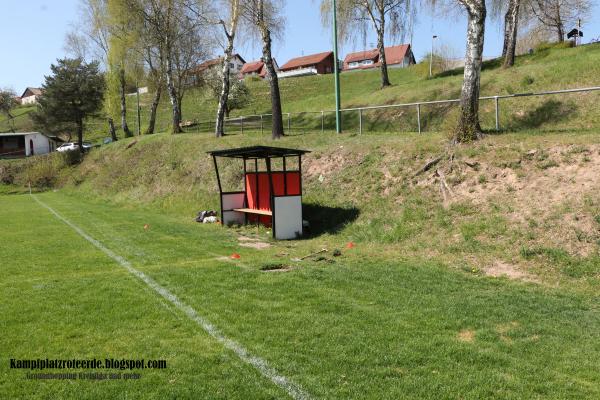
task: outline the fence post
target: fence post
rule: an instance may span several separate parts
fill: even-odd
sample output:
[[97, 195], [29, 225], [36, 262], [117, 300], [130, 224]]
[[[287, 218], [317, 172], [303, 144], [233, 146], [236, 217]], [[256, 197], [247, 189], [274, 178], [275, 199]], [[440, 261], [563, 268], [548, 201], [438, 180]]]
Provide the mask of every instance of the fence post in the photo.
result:
[[495, 125], [496, 131], [499, 131], [500, 129], [499, 116], [499, 100], [498, 96], [496, 96], [494, 97], [495, 103]]
[[324, 111], [321, 111], [321, 128], [323, 134], [324, 132]]
[[264, 126], [263, 123], [263, 116], [261, 113], [260, 118], [260, 120], [261, 134], [265, 133], [263, 131]]
[[240, 117], [241, 132], [243, 135], [244, 131], [243, 116]]
[[362, 134], [363, 132], [363, 122], [362, 113], [362, 109], [359, 109], [359, 134]]
[[417, 111], [418, 133], [420, 134], [422, 133], [421, 124], [421, 111], [420, 104], [417, 104]]
[[288, 132], [291, 131], [291, 113], [288, 113]]

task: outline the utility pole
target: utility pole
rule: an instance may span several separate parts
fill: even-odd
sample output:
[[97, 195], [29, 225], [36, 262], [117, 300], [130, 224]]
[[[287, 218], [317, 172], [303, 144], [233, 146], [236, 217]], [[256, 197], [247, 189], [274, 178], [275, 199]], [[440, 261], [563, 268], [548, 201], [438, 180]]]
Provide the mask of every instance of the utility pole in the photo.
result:
[[339, 70], [338, 55], [338, 46], [337, 23], [337, 9], [336, 0], [332, 0], [333, 2], [333, 32], [334, 54], [334, 73], [335, 87], [336, 117], [336, 132], [341, 134], [342, 130], [342, 125], [340, 107], [341, 109], [340, 86]]
[[432, 37], [431, 48], [430, 56], [429, 75], [430, 79], [432, 76], [432, 65], [433, 61], [434, 45], [434, 41], [437, 37], [437, 35], [433, 35]]
[[141, 125], [140, 106], [140, 100], [139, 85], [137, 77], [136, 80], [136, 87], [137, 107], [137, 133], [139, 137], [141, 134]]

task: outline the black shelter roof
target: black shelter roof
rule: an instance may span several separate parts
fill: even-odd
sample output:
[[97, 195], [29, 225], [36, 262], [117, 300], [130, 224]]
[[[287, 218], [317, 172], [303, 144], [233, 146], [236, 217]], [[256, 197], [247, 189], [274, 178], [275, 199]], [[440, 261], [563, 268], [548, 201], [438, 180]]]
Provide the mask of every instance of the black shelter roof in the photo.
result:
[[296, 156], [300, 156], [310, 152], [306, 150], [264, 146], [252, 146], [248, 147], [238, 148], [233, 149], [217, 150], [208, 152], [210, 155], [218, 157], [238, 158], [247, 159], [258, 159], [278, 157]]

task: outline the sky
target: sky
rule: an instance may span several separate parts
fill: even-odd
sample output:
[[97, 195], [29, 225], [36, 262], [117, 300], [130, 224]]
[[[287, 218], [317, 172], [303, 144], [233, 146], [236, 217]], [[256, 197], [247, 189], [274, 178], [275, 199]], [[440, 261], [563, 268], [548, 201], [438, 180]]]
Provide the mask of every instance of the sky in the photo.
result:
[[[39, 87], [50, 72], [50, 65], [57, 59], [65, 56], [64, 39], [66, 33], [77, 18], [79, 0], [0, 0], [0, 44], [3, 61], [0, 65], [0, 88], [11, 88], [20, 95], [27, 86]], [[330, 30], [322, 27], [319, 9], [319, 0], [288, 0], [284, 13], [287, 19], [286, 30], [282, 40], [273, 41], [273, 54], [281, 65], [293, 57], [330, 50], [332, 46], [332, 36]], [[427, 13], [422, 13], [418, 18], [412, 38], [413, 50], [418, 60], [431, 50], [432, 35], [437, 35], [436, 46], [444, 45], [452, 49], [459, 58], [464, 54], [466, 27], [466, 18], [462, 15], [449, 18], [433, 18]], [[492, 21], [487, 21], [484, 56], [496, 56], [501, 53], [502, 45], [501, 25]], [[600, 6], [596, 5], [590, 23], [582, 27], [585, 36], [584, 43], [600, 36]], [[261, 50], [259, 43], [249, 43], [238, 44], [236, 49], [248, 62], [260, 58]], [[365, 49], [365, 43], [362, 39], [340, 46], [340, 55], [342, 59], [347, 52]], [[374, 47], [375, 40], [371, 35], [366, 42], [367, 49]]]

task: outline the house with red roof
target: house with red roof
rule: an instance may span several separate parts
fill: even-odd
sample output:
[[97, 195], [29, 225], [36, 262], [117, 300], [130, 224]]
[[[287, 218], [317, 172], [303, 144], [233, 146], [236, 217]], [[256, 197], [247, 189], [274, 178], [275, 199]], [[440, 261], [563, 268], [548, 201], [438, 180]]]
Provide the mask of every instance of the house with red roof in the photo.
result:
[[300, 57], [294, 58], [290, 60], [285, 64], [281, 66], [278, 75], [279, 78], [283, 78], [295, 76], [301, 76], [327, 74], [334, 72], [334, 56], [332, 51], [324, 52]]
[[[252, 61], [254, 62], [245, 63], [240, 72], [240, 77], [243, 78], [250, 76], [258, 76], [264, 79], [267, 74], [267, 70], [265, 65], [262, 60]], [[274, 68], [277, 73], [279, 72], [279, 67], [276, 60], [273, 59]]]
[[[221, 70], [223, 62], [223, 56], [205, 61], [189, 70], [186, 75], [186, 84], [193, 86], [201, 84], [203, 75], [213, 68], [218, 68], [220, 72]], [[239, 74], [243, 66], [247, 62], [238, 54], [233, 54], [231, 58], [229, 67], [230, 67], [231, 74]]]
[[[343, 69], [346, 71], [376, 68], [380, 66], [379, 53], [378, 49], [374, 49], [349, 54], [345, 57]], [[402, 68], [412, 65], [416, 63], [410, 44], [404, 44], [396, 46], [385, 47], [386, 64], [390, 67]]]

